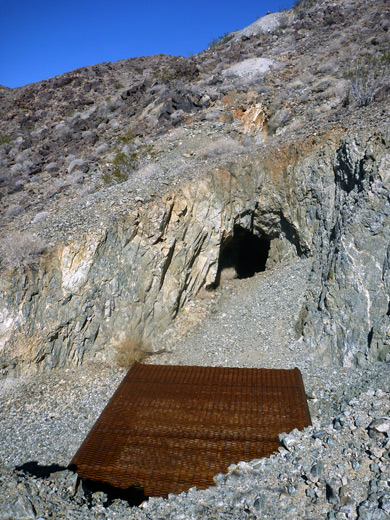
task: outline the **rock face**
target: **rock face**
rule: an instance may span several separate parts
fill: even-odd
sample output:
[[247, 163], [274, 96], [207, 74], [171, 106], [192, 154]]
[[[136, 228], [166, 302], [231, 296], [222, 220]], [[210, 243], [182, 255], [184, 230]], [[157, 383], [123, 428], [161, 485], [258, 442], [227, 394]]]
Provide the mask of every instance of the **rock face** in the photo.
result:
[[323, 350], [325, 358], [339, 360], [345, 364], [362, 363], [376, 359], [389, 360], [389, 239], [389, 177], [390, 169], [388, 145], [379, 134], [370, 138], [365, 142], [357, 138], [347, 138], [336, 152], [332, 166], [334, 172], [333, 185], [325, 186], [320, 196], [323, 200], [316, 206], [317, 218], [322, 219], [322, 228], [316, 241], [317, 263], [312, 277], [320, 279], [320, 293], [308, 301], [303, 318], [305, 337], [317, 350]]
[[[212, 287], [218, 282], [218, 267], [221, 252], [225, 244], [234, 239], [241, 229], [272, 242], [270, 261], [276, 261], [283, 255], [302, 249], [283, 193], [275, 200], [274, 185], [268, 181], [269, 173], [260, 169], [255, 177], [250, 173], [260, 165], [244, 159], [242, 164], [216, 169], [206, 178], [189, 183], [173, 193], [133, 211], [121, 222], [98, 233], [91, 233], [65, 245], [58, 246], [36, 266], [24, 268], [22, 276], [12, 275], [2, 286], [2, 311], [5, 318], [2, 333], [3, 353], [14, 355], [16, 345], [23, 345], [18, 361], [34, 362], [50, 367], [64, 364], [68, 360], [78, 363], [104, 348], [109, 350], [108, 343], [136, 333], [149, 339], [164, 330], [177, 313], [203, 286]], [[31, 345], [27, 350], [24, 343]]]
[[106, 359], [112, 357], [115, 345], [130, 336], [137, 335], [153, 340], [168, 327], [179, 311], [204, 287], [211, 289], [218, 284], [220, 271], [226, 261], [223, 252], [230, 248], [230, 266], [239, 271], [239, 249], [247, 246], [236, 239], [246, 233], [250, 240], [261, 239], [267, 268], [291, 255], [315, 255], [310, 290], [297, 328], [311, 348], [319, 354], [324, 362], [361, 363], [378, 359], [385, 360], [389, 353], [388, 279], [389, 245], [389, 144], [382, 136], [361, 136], [340, 139], [335, 136], [317, 144], [311, 151], [307, 142], [276, 149], [266, 155], [245, 154], [227, 166], [215, 168], [198, 178], [159, 198], [130, 209], [127, 216], [112, 225], [57, 246], [43, 257], [37, 265], [24, 267], [21, 274], [14, 272], [2, 281], [1, 292], [2, 325], [1, 334], [4, 365], [51, 367], [62, 366], [68, 362], [78, 363], [97, 355]]

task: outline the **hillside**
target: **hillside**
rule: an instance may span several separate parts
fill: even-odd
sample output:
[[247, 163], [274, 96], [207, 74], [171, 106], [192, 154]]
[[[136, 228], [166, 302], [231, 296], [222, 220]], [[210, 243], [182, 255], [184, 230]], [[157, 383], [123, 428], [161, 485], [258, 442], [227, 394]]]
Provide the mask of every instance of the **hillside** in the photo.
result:
[[[387, 211], [384, 193], [375, 200], [369, 195], [384, 189], [381, 170], [388, 148], [388, 21], [386, 3], [346, 2], [300, 3], [293, 11], [269, 15], [243, 32], [226, 37], [202, 53], [188, 59], [165, 56], [133, 59], [87, 67], [40, 83], [1, 92], [2, 256], [4, 288], [1, 304], [4, 325], [1, 334], [5, 370], [7, 366], [63, 365], [72, 359], [77, 363], [103, 349], [109, 359], [114, 336], [124, 329], [153, 340], [201, 288], [217, 286], [223, 249], [240, 229], [270, 244], [270, 262], [277, 263], [284, 255], [317, 256], [315, 279], [322, 281], [302, 310], [309, 341], [314, 341], [313, 329], [327, 345], [327, 356], [357, 360], [358, 353], [344, 353], [348, 332], [329, 333], [324, 316], [342, 329], [349, 328], [350, 315], [341, 323], [339, 310], [345, 307], [345, 297], [356, 300], [356, 290], [343, 296], [347, 273], [332, 283], [329, 277], [339, 261], [343, 264], [349, 260], [336, 255], [345, 236], [352, 237], [355, 231], [348, 215], [356, 212], [356, 193], [360, 201], [371, 197], [371, 207], [361, 207], [360, 218], [384, 219]], [[365, 328], [348, 349], [366, 352], [368, 334], [381, 352], [381, 340], [388, 323], [371, 323], [364, 300], [353, 320], [365, 320]], [[371, 254], [372, 240], [380, 240], [384, 249], [386, 229], [378, 235], [367, 230], [367, 250], [348, 263], [353, 267]], [[379, 315], [387, 316], [387, 290], [379, 283], [379, 293], [373, 285]], [[20, 301], [20, 292], [27, 279], [35, 300]], [[26, 352], [25, 335], [27, 329], [31, 347]], [[360, 79], [368, 82], [356, 96]], [[377, 263], [382, 264], [384, 252], [377, 251]], [[374, 281], [362, 280], [365, 292]], [[51, 313], [42, 316], [50, 301]], [[143, 273], [153, 270], [153, 281]], [[132, 312], [122, 311], [132, 301]], [[337, 306], [325, 304], [331, 298]]]
[[[17, 89], [0, 88], [0, 400], [6, 411], [0, 427], [3, 484], [11, 505], [0, 518], [97, 518], [129, 518], [128, 505], [121, 500], [106, 508], [99, 493], [91, 500], [65, 471], [52, 478], [51, 472], [64, 467], [125, 372], [117, 365], [132, 362], [134, 339], [152, 355], [145, 361], [158, 363], [286, 367], [299, 366], [306, 384], [314, 426], [299, 434], [272, 461], [231, 468], [228, 477], [218, 477], [218, 487], [163, 501], [152, 501], [143, 509], [133, 509], [130, 518], [386, 518], [389, 513], [389, 397], [390, 327], [389, 294], [390, 137], [389, 130], [390, 7], [387, 1], [301, 0], [292, 10], [270, 14], [248, 27], [217, 40], [207, 50], [188, 58], [159, 55], [93, 65]], [[14, 449], [9, 448], [9, 432], [13, 432]], [[40, 473], [33, 460], [47, 469]], [[9, 516], [13, 506], [19, 516]], [[62, 490], [53, 498], [51, 489]]]

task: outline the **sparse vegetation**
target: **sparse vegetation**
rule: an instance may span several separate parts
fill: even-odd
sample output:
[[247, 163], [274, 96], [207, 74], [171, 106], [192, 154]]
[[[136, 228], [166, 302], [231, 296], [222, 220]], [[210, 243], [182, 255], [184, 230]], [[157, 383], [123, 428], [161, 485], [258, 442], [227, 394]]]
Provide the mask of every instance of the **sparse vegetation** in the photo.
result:
[[138, 160], [144, 157], [149, 156], [152, 158], [154, 158], [156, 154], [153, 145], [145, 143], [146, 144], [141, 144], [136, 141], [136, 136], [131, 128], [123, 135], [117, 137], [117, 141], [125, 146], [131, 148], [133, 153], [131, 153], [130, 158], [132, 162], [132, 168], [136, 168], [138, 164]]
[[11, 138], [6, 134], [2, 134], [4, 135], [0, 135], [0, 146], [6, 144], [11, 144]]
[[124, 135], [118, 136], [117, 141], [126, 144], [133, 144], [135, 139], [135, 135], [132, 129], [130, 128]]
[[[116, 148], [114, 158], [112, 164], [112, 170], [111, 175], [116, 182], [122, 182], [127, 179], [128, 173], [132, 166], [131, 158], [122, 151]], [[105, 178], [106, 183], [108, 179]]]
[[281, 110], [278, 110], [272, 115], [268, 121], [267, 126], [267, 130], [269, 135], [272, 135], [276, 133], [276, 132], [279, 128], [283, 128], [288, 123], [291, 118], [290, 114], [289, 114], [288, 110], [284, 109], [279, 109]]
[[39, 258], [45, 251], [47, 247], [43, 240], [35, 235], [27, 232], [14, 232], [3, 240], [1, 250], [2, 248], [2, 262], [5, 267], [9, 269], [19, 269], [26, 266], [35, 266], [38, 262]]
[[157, 154], [156, 155], [156, 151], [153, 145], [149, 144], [143, 144], [138, 147], [138, 150], [142, 157], [148, 157], [152, 159], [155, 159]]
[[129, 368], [137, 362], [140, 362], [144, 360], [153, 353], [151, 350], [150, 345], [144, 342], [144, 340], [140, 336], [136, 335], [123, 340], [117, 347], [116, 352], [115, 359], [119, 366], [125, 368]]
[[211, 142], [208, 146], [207, 146], [202, 150], [201, 156], [206, 158], [211, 158], [216, 156], [225, 154], [233, 152], [238, 153], [243, 150], [243, 146], [239, 143], [233, 139], [229, 138], [221, 138]]
[[309, 10], [315, 6], [316, 2], [316, 0], [296, 0], [292, 8], [294, 12], [299, 20], [304, 20], [306, 17]]
[[154, 159], [156, 155], [153, 145], [145, 143], [146, 144], [136, 144], [136, 137], [131, 128], [125, 134], [118, 137], [117, 141], [125, 147], [121, 149], [117, 146], [113, 150], [114, 155], [111, 164], [110, 171], [107, 171], [104, 175], [104, 180], [105, 184], [119, 183], [127, 180], [130, 172], [138, 168], [141, 160], [145, 158]]
[[293, 6], [293, 8], [294, 10], [303, 11], [310, 8], [314, 6], [316, 2], [315, 0], [296, 0]]
[[24, 207], [18, 204], [14, 204], [8, 207], [6, 214], [8, 218], [12, 218], [23, 213]]
[[173, 69], [172, 69], [162, 68], [164, 69], [154, 71], [153, 74], [156, 80], [162, 83], [169, 83], [179, 77], [177, 71]]
[[223, 34], [225, 35], [220, 35], [219, 37], [215, 38], [209, 43], [208, 47], [216, 47], [217, 45], [224, 44], [228, 43], [234, 37], [234, 33], [227, 33], [227, 32]]
[[7, 134], [0, 134], [0, 150], [5, 153], [8, 154], [12, 147], [12, 141], [11, 137]]
[[368, 106], [373, 100], [375, 94], [380, 87], [389, 81], [389, 74], [390, 52], [385, 52], [382, 56], [378, 57], [368, 56], [355, 61], [350, 69], [345, 72], [344, 77], [350, 81], [351, 88], [350, 93], [359, 106]]
[[147, 163], [135, 172], [138, 178], [143, 177], [145, 178], [150, 177], [156, 174], [162, 173], [162, 171], [158, 164], [154, 163]]

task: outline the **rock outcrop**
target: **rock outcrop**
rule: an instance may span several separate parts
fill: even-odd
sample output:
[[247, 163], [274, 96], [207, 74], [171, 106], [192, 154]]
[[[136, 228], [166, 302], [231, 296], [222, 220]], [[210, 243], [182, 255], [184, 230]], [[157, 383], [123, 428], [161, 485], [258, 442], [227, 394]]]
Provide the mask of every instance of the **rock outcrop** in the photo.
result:
[[[3, 207], [0, 237], [0, 356], [3, 372], [62, 366], [96, 357], [111, 360], [117, 344], [135, 334], [153, 343], [201, 289], [212, 290], [220, 283], [222, 269], [234, 268], [238, 276], [248, 276], [292, 256], [314, 256], [308, 294], [295, 330], [325, 363], [363, 364], [378, 359], [387, 361], [389, 354], [389, 179], [389, 139], [386, 116], [389, 88], [387, 71], [388, 51], [388, 5], [378, 1], [374, 8], [369, 1], [320, 2], [315, 4], [304, 0], [289, 12], [266, 16], [247, 29], [221, 39], [204, 52], [187, 59], [161, 55], [90, 66], [20, 89], [0, 90], [0, 195]], [[371, 66], [375, 77], [368, 107], [364, 96], [356, 95], [356, 73]]]
[[346, 138], [337, 150], [332, 163], [332, 184], [324, 185], [315, 209], [316, 217], [322, 219], [322, 228], [318, 235], [315, 249], [317, 259], [313, 273], [313, 281], [319, 280], [320, 293], [310, 297], [302, 316], [305, 338], [318, 352], [323, 351], [325, 359], [339, 361], [348, 365], [358, 362], [363, 364], [378, 359], [384, 361], [389, 359], [390, 350], [389, 345], [390, 324], [389, 317], [389, 229], [388, 221], [390, 209], [389, 202], [389, 144], [381, 135], [374, 135], [365, 141], [358, 137]]
[[[260, 159], [245, 158], [239, 163], [213, 169], [207, 176], [187, 184], [159, 199], [130, 210], [126, 217], [112, 225], [55, 247], [35, 265], [23, 266], [21, 277], [14, 271], [2, 287], [4, 325], [2, 338], [3, 352], [16, 357], [15, 362], [37, 363], [50, 367], [64, 364], [68, 360], [78, 363], [104, 348], [108, 354], [111, 343], [135, 334], [153, 338], [167, 327], [180, 309], [203, 287], [211, 288], [218, 283], [220, 254], [225, 244], [234, 239], [240, 229], [271, 242], [269, 262], [276, 262], [282, 255], [300, 253], [308, 248], [306, 244], [301, 245], [292, 208], [287, 199], [286, 187], [281, 178], [282, 172], [272, 181], [269, 171], [260, 169]], [[23, 345], [19, 353], [16, 345]]]
[[128, 336], [137, 335], [153, 340], [168, 327], [179, 311], [204, 287], [210, 290], [218, 284], [224, 251], [228, 243], [232, 251], [230, 267], [239, 268], [234, 251], [235, 239], [245, 232], [247, 236], [263, 240], [267, 268], [291, 255], [314, 255], [315, 259], [311, 280], [311, 288], [297, 328], [313, 351], [318, 352], [324, 362], [361, 363], [378, 359], [385, 360], [389, 353], [388, 279], [389, 207], [389, 143], [381, 135], [341, 138], [333, 135], [314, 145], [312, 141], [290, 144], [281, 149], [267, 150], [266, 154], [246, 153], [229, 164], [216, 166], [197, 178], [148, 202], [132, 204], [127, 215], [111, 224], [55, 246], [34, 265], [23, 266], [20, 272], [10, 271], [1, 286], [3, 367], [9, 364], [46, 367], [62, 366], [69, 361], [79, 363], [98, 354], [105, 359], [112, 357], [116, 344]]

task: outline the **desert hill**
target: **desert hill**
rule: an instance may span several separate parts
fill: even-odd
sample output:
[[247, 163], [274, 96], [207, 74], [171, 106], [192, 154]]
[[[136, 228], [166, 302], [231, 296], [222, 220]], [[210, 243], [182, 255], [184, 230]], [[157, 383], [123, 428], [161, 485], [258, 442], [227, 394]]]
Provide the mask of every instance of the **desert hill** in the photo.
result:
[[[244, 518], [385, 518], [389, 511], [388, 477], [390, 323], [389, 300], [390, 187], [389, 118], [389, 6], [387, 1], [301, 0], [292, 10], [270, 14], [248, 27], [215, 40], [208, 49], [189, 58], [159, 55], [93, 65], [17, 89], [0, 88], [0, 366], [2, 373], [0, 398], [8, 414], [1, 429], [4, 466], [0, 475], [13, 505], [0, 518], [16, 507], [20, 518], [33, 518], [64, 509], [64, 518], [87, 518], [129, 515], [126, 502], [106, 507], [101, 496], [84, 495], [66, 470], [57, 475], [31, 470], [31, 461], [63, 468], [124, 373], [117, 363], [128, 364], [144, 348], [153, 354], [149, 362], [253, 366], [300, 366], [307, 387], [314, 427], [284, 440], [285, 449], [272, 461], [231, 468], [215, 489], [149, 504], [151, 517]], [[148, 518], [148, 510], [135, 509], [132, 518]], [[14, 450], [7, 448], [9, 431], [15, 439]], [[58, 498], [48, 497], [55, 486], [62, 490]]]

